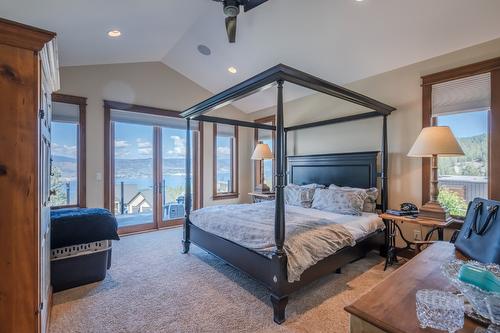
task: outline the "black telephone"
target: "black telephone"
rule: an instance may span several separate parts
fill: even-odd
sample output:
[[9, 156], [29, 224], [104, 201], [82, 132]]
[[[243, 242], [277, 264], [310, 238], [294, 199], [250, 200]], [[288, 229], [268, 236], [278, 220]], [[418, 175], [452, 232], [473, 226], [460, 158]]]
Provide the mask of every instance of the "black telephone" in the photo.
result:
[[404, 212], [418, 212], [418, 210], [417, 206], [412, 203], [402, 203], [400, 206], [400, 210]]

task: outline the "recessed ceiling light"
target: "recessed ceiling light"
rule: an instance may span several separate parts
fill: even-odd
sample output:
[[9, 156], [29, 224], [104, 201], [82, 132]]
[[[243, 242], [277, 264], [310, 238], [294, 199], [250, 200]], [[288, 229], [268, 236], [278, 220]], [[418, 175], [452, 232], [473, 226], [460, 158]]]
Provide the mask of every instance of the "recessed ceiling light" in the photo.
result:
[[232, 74], [233, 74], [237, 73], [237, 69], [234, 67], [232, 66], [228, 68], [228, 71]]
[[113, 37], [113, 38], [121, 36], [121, 32], [118, 30], [112, 30], [107, 33], [109, 37]]
[[363, 0], [354, 0], [357, 2], [361, 2], [365, 0]]
[[198, 51], [203, 55], [205, 55], [207, 56], [211, 54], [211, 52], [210, 48], [205, 45], [201, 44], [197, 46]]

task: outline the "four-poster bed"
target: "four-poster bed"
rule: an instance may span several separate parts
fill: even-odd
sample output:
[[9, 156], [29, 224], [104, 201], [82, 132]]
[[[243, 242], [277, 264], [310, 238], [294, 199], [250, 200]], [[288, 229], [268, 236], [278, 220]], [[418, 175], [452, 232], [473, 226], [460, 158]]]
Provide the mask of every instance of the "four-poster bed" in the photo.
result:
[[[388, 161], [387, 142], [387, 116], [396, 109], [360, 94], [284, 65], [279, 64], [188, 109], [180, 115], [187, 119], [186, 157], [186, 193], [185, 198], [186, 218], [184, 223], [183, 252], [188, 253], [191, 242], [218, 257], [257, 280], [270, 290], [275, 322], [282, 323], [285, 319], [285, 309], [290, 293], [318, 278], [339, 269], [344, 265], [360, 258], [373, 249], [384, 249], [387, 242], [387, 235], [381, 230], [376, 230], [356, 240], [356, 245], [344, 247], [303, 271], [299, 281], [290, 282], [287, 278], [287, 255], [284, 250], [286, 225], [284, 193], [285, 181], [285, 168], [288, 168], [288, 183], [301, 184], [317, 183], [327, 186], [331, 184], [364, 188], [377, 187], [377, 178], [381, 178], [379, 210], [385, 211], [387, 207], [387, 165]], [[275, 248], [272, 255], [268, 256], [202, 229], [190, 221], [191, 208], [190, 149], [190, 120], [219, 123], [276, 131], [276, 170], [275, 181], [274, 238]], [[286, 156], [286, 136], [288, 132], [306, 128], [370, 118], [382, 116], [381, 172], [377, 172], [377, 158], [380, 152], [372, 152], [299, 156]], [[283, 109], [283, 86], [285, 81], [336, 97], [374, 110], [370, 112], [284, 128]], [[277, 84], [277, 101], [276, 126], [203, 115], [204, 113], [221, 107], [251, 94]]]

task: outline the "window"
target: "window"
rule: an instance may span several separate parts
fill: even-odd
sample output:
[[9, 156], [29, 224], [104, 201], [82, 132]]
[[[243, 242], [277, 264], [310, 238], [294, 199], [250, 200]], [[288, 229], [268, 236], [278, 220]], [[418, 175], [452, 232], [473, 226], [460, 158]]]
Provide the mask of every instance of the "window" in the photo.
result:
[[[449, 126], [464, 150], [465, 155], [460, 157], [439, 157], [437, 162], [438, 166], [438, 178], [440, 190], [439, 199], [442, 205], [447, 207], [453, 217], [464, 218], [468, 203], [476, 197], [499, 199], [498, 194], [500, 189], [499, 182], [495, 169], [498, 168], [499, 154], [492, 148], [499, 139], [496, 129], [499, 123], [499, 113], [500, 101], [497, 88], [500, 83], [500, 70], [494, 70], [499, 58], [423, 77], [423, 126], [437, 125], [444, 126]], [[428, 158], [423, 163], [422, 175], [423, 203], [428, 200], [430, 162]], [[479, 70], [483, 71], [491, 64], [492, 70], [488, 72], [476, 72]]]
[[[180, 117], [178, 112], [170, 110], [152, 108], [147, 106], [123, 104], [119, 102], [105, 101], [105, 143], [106, 153], [105, 186], [105, 206], [111, 209], [117, 220], [120, 234], [156, 229], [182, 224], [185, 216], [186, 150], [186, 121]], [[201, 204], [201, 181], [200, 166], [202, 127], [197, 121], [191, 121], [191, 134], [191, 208], [198, 209]]]
[[219, 124], [213, 124], [214, 150], [214, 171], [213, 194], [214, 199], [234, 198], [238, 197], [238, 169], [237, 165], [238, 157], [238, 126]]
[[449, 126], [453, 132], [465, 153], [465, 156], [459, 157], [438, 157], [438, 177], [440, 190], [439, 201], [449, 209], [451, 215], [455, 216], [464, 217], [466, 212], [468, 202], [473, 200], [476, 197], [488, 198], [488, 116], [489, 110], [484, 111], [459, 113], [451, 115], [436, 116], [438, 125]]
[[56, 94], [53, 94], [51, 132], [51, 190], [50, 203], [52, 207], [61, 207], [74, 206], [85, 207], [85, 112], [86, 98]]
[[[273, 192], [274, 174], [275, 162], [274, 158], [273, 160], [255, 161], [254, 170], [254, 186], [261, 183], [261, 168], [264, 168], [264, 182]], [[261, 141], [263, 143], [268, 145], [273, 153], [274, 154], [275, 135], [275, 131], [269, 130], [259, 129], [255, 129], [255, 133], [254, 148], [257, 143]], [[268, 125], [275, 125], [275, 115], [255, 120], [255, 122]]]

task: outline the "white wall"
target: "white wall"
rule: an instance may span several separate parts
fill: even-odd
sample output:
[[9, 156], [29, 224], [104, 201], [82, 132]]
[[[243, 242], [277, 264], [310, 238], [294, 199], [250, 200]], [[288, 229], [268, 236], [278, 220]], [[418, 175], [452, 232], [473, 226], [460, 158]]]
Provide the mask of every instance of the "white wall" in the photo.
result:
[[[104, 123], [103, 100], [109, 100], [175, 110], [181, 111], [211, 96], [211, 93], [160, 62], [144, 63], [65, 67], [60, 69], [61, 81], [61, 88], [60, 93], [87, 97], [87, 206], [92, 207], [102, 207], [104, 203], [104, 190], [103, 181], [98, 181], [96, 177], [98, 173], [104, 176]], [[240, 169], [239, 178], [240, 198], [227, 202], [249, 202], [248, 194], [251, 186], [251, 180], [246, 175], [251, 172], [251, 155], [253, 131], [245, 129], [240, 129], [239, 160]], [[206, 206], [212, 204], [212, 129], [211, 124], [205, 124], [204, 147], [204, 200]], [[247, 115], [230, 106], [218, 111], [224, 112], [224, 116], [239, 119], [248, 119]]]
[[[421, 129], [422, 125], [421, 101], [422, 91], [420, 86], [421, 76], [500, 56], [500, 38], [493, 41], [465, 49], [358, 81], [347, 85], [347, 87], [397, 108], [388, 118], [389, 160], [389, 208], [398, 209], [401, 202], [412, 202], [421, 205], [421, 160], [417, 158], [410, 158], [406, 155]], [[293, 135], [289, 135], [289, 154], [308, 154], [376, 150], [380, 150], [381, 140], [381, 118], [373, 118], [361, 121], [331, 125], [298, 131]], [[334, 114], [342, 115], [359, 111], [359, 107], [346, 108], [346, 104], [324, 94], [315, 94], [284, 104], [285, 123], [291, 125], [332, 118]], [[272, 108], [253, 113], [254, 119], [274, 113]]]

